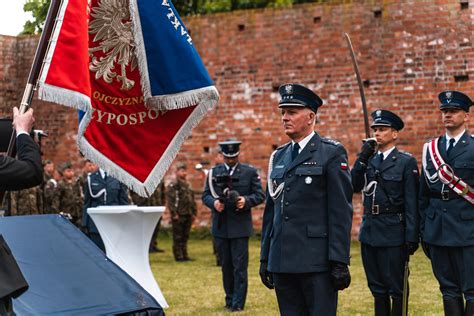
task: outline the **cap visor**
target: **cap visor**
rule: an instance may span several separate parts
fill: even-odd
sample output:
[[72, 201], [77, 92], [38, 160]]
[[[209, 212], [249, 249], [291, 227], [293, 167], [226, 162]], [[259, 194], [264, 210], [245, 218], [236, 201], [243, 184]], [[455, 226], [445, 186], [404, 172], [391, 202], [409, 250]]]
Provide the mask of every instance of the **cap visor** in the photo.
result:
[[284, 107], [306, 107], [306, 106], [300, 103], [281, 103], [280, 105], [279, 103], [279, 108]]

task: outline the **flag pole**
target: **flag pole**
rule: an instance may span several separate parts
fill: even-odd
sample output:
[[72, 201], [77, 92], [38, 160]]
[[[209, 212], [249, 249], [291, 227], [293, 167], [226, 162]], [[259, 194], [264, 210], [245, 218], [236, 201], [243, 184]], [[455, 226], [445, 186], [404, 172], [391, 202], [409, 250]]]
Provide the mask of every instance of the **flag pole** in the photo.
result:
[[[36, 87], [37, 81], [42, 68], [43, 62], [49, 43], [54, 26], [56, 22], [56, 19], [62, 0], [51, 0], [51, 2], [45, 22], [44, 28], [39, 41], [35, 54], [26, 85], [20, 105], [19, 110], [20, 114], [25, 112], [30, 108]], [[16, 139], [16, 131], [13, 130], [6, 155], [12, 157], [16, 155], [15, 147]], [[5, 192], [0, 192], [0, 201], [4, 202]]]

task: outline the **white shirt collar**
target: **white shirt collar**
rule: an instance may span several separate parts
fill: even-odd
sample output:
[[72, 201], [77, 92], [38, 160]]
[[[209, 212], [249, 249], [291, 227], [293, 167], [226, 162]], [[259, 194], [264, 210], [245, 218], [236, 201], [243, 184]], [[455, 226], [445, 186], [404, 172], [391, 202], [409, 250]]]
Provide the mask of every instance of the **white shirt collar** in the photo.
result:
[[231, 167], [225, 163], [224, 164], [226, 168], [227, 172], [228, 171], [231, 176], [238, 165], [239, 164], [238, 162], [232, 167]]
[[[454, 137], [454, 139], [455, 140], [453, 145], [455, 146], [460, 139], [464, 134], [466, 130], [463, 130], [463, 132]], [[447, 133], [445, 134], [446, 140], [446, 148], [450, 147], [449, 146], [449, 142], [451, 138], [452, 139], [453, 137], [450, 137]]]
[[99, 171], [102, 178], [103, 180], [105, 177], [105, 171], [101, 168], [99, 168]]
[[[394, 146], [389, 149], [383, 152], [384, 160], [386, 159], [395, 148], [395, 146]], [[383, 153], [380, 151], [378, 151], [378, 154]]]
[[[299, 142], [298, 143], [299, 147], [300, 145], [299, 153], [301, 153], [301, 152], [307, 144], [315, 134], [315, 133], [313, 130], [311, 133]], [[294, 140], [293, 142], [292, 140], [292, 147], [295, 143]]]

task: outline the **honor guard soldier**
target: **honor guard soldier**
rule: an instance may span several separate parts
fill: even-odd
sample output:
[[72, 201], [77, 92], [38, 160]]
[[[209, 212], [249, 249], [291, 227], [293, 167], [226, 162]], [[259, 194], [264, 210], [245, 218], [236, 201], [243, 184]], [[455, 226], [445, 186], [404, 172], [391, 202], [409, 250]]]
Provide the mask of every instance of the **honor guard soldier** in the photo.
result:
[[240, 311], [244, 309], [248, 284], [248, 241], [253, 232], [251, 209], [264, 201], [264, 197], [260, 177], [254, 167], [239, 162], [240, 141], [219, 142], [224, 158], [224, 163], [216, 166], [209, 171], [202, 199], [205, 205], [212, 210], [212, 233], [215, 239], [218, 254], [222, 268], [226, 308], [233, 311]]
[[176, 261], [188, 261], [193, 260], [188, 256], [187, 245], [193, 221], [197, 213], [197, 208], [193, 192], [189, 184], [186, 180], [187, 174], [187, 165], [184, 163], [178, 163], [176, 169], [176, 180], [169, 184], [166, 190], [166, 194], [167, 206], [171, 214], [173, 239], [173, 254]]
[[[466, 129], [466, 125], [469, 120], [469, 108], [473, 103], [467, 95], [456, 91], [446, 91], [439, 94], [441, 115], [445, 130], [445, 134], [428, 142], [424, 145], [422, 158], [423, 174], [421, 181], [420, 196], [420, 212], [422, 216], [421, 227], [423, 244], [423, 248], [431, 260], [433, 272], [439, 283], [442, 294], [445, 316], [474, 315], [474, 139]], [[466, 301], [465, 307], [463, 297]]]
[[260, 276], [265, 286], [275, 289], [281, 315], [336, 315], [338, 291], [348, 287], [350, 283], [349, 265], [352, 216], [352, 188], [346, 150], [339, 142], [323, 137], [314, 132], [317, 110], [324, 102], [311, 90], [299, 84], [284, 84], [279, 89], [281, 99], [279, 103], [284, 131], [292, 141], [273, 152], [269, 160], [268, 184], [262, 231]]
[[87, 209], [104, 205], [128, 205], [129, 202], [128, 197], [128, 190], [125, 185], [121, 183], [116, 179], [108, 175], [104, 170], [99, 168], [97, 171], [88, 175], [84, 190], [84, 200], [82, 216], [82, 225], [88, 236], [101, 250], [105, 251], [105, 247], [98, 230], [92, 219], [87, 213]]
[[[371, 125], [375, 138], [366, 140], [351, 172], [354, 192], [362, 192], [364, 199], [364, 213], [359, 235], [362, 259], [369, 287], [374, 299], [375, 316], [389, 315], [396, 316], [402, 315], [405, 261], [418, 249], [419, 233], [418, 195], [419, 183], [419, 173], [416, 159], [409, 154], [398, 150], [395, 146], [399, 132], [404, 126], [402, 119], [392, 112], [385, 110], [376, 110], [371, 114], [373, 121]], [[374, 155], [378, 144], [378, 153]]]

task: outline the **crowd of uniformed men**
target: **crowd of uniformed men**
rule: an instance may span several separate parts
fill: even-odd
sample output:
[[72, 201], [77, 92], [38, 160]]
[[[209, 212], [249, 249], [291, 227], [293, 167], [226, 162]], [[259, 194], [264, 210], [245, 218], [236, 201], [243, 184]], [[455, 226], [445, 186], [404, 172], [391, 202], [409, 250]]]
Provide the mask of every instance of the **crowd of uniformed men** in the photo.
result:
[[[279, 106], [283, 131], [292, 140], [275, 150], [270, 157], [266, 193], [262, 189], [260, 177], [255, 167], [239, 162], [240, 142], [233, 140], [218, 143], [225, 160], [208, 171], [202, 201], [212, 212], [212, 233], [222, 271], [225, 294], [225, 307], [232, 311], [244, 310], [247, 292], [248, 240], [252, 233], [251, 208], [265, 201], [259, 273], [264, 285], [275, 290], [281, 315], [336, 315], [338, 292], [349, 286], [351, 279], [349, 271], [353, 192], [363, 192], [364, 215], [360, 229], [361, 254], [369, 288], [373, 296], [376, 315], [402, 315], [406, 309], [407, 283], [406, 263], [420, 244], [431, 262], [434, 274], [439, 283], [446, 315], [474, 315], [474, 138], [466, 131], [472, 99], [459, 91], [444, 91], [439, 94], [440, 112], [446, 133], [424, 143], [421, 176], [416, 159], [412, 155], [397, 148], [396, 144], [404, 124], [403, 119], [393, 112], [380, 109], [371, 113], [373, 137], [364, 141], [353, 168], [349, 168], [346, 150], [340, 142], [320, 136], [315, 130], [317, 112], [323, 101], [313, 91], [299, 84], [281, 85]], [[52, 161], [44, 161], [45, 182], [39, 187], [16, 192], [12, 196], [12, 208], [15, 215], [61, 212], [68, 214], [75, 225], [84, 227], [91, 238], [102, 247], [97, 230], [82, 209], [103, 204], [128, 204], [130, 197], [124, 186], [88, 161], [84, 165], [83, 174], [76, 178], [70, 163], [61, 163], [56, 176]], [[162, 184], [148, 201], [134, 194], [130, 195], [137, 205], [167, 205], [171, 213], [173, 228], [173, 253], [177, 262], [190, 260], [186, 246], [196, 209], [193, 192], [186, 180], [186, 165], [177, 163], [176, 180], [165, 189]], [[103, 197], [103, 188], [111, 191]]]
[[[440, 109], [445, 134], [428, 141], [424, 145], [421, 177], [416, 158], [396, 147], [400, 132], [404, 127], [403, 119], [391, 111], [379, 109], [371, 113], [373, 138], [364, 140], [358, 158], [350, 171], [346, 150], [340, 142], [320, 136], [315, 130], [316, 114], [323, 101], [313, 91], [299, 84], [286, 84], [279, 88], [280, 97], [279, 105], [283, 129], [291, 141], [275, 150], [270, 156], [263, 221], [260, 262], [260, 276], [264, 286], [275, 290], [281, 315], [336, 315], [338, 292], [349, 286], [351, 279], [349, 271], [353, 192], [362, 192], [364, 199], [364, 213], [360, 230], [361, 254], [369, 288], [374, 298], [375, 315], [406, 315], [408, 306], [408, 261], [421, 244], [425, 253], [431, 261], [433, 272], [439, 283], [446, 315], [474, 315], [474, 175], [474, 139], [466, 129], [469, 118], [469, 108], [473, 103], [467, 95], [457, 91], [445, 91], [439, 94]], [[225, 161], [209, 171], [202, 200], [213, 212], [212, 232], [216, 241], [218, 255], [221, 259], [226, 308], [236, 312], [244, 309], [247, 289], [248, 238], [251, 234], [251, 220], [250, 209], [265, 200], [256, 168], [238, 162], [240, 141], [219, 142]]]

